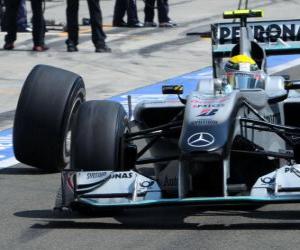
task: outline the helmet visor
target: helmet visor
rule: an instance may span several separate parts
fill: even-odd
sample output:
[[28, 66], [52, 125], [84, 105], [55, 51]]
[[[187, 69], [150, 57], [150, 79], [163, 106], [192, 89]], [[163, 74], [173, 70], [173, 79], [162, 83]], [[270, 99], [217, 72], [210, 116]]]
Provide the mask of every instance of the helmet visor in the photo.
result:
[[261, 74], [257, 72], [228, 72], [226, 73], [227, 77], [227, 83], [231, 85], [233, 89], [251, 89], [260, 87], [262, 78]]

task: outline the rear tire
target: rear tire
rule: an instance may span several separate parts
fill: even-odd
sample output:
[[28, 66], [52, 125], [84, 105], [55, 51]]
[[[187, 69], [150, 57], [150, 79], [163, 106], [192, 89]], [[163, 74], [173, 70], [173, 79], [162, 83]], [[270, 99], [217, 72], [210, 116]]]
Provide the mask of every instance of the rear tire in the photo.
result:
[[72, 129], [71, 152], [71, 168], [75, 170], [94, 171], [105, 171], [109, 170], [114, 171], [118, 171], [123, 170], [124, 158], [124, 135], [128, 126], [127, 115], [122, 105], [119, 103], [111, 101], [89, 101], [80, 106], [74, 126]]
[[20, 162], [42, 169], [49, 171], [57, 171], [62, 169], [69, 163], [70, 157], [70, 145], [69, 141], [70, 133], [70, 129], [74, 116], [80, 105], [84, 102], [85, 94], [84, 82], [80, 76], [71, 72], [61, 69], [44, 65], [37, 65], [29, 74], [25, 82], [20, 95], [15, 115], [13, 131], [13, 138], [14, 152], [16, 157]]

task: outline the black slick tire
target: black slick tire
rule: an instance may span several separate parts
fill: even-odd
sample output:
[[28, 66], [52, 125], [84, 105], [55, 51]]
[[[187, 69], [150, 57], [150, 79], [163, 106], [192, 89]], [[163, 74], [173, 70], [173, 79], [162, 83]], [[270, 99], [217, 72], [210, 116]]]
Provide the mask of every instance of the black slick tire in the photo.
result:
[[124, 133], [126, 132], [127, 124], [127, 116], [123, 106], [119, 103], [111, 101], [89, 101], [80, 106], [72, 131], [71, 150], [71, 168], [75, 170], [94, 171], [105, 171], [109, 170], [114, 171], [118, 171], [122, 170], [124, 153], [123, 149], [124, 141]]
[[71, 72], [61, 69], [44, 65], [37, 65], [29, 74], [23, 86], [19, 99], [15, 115], [13, 131], [13, 145], [16, 159], [25, 164], [49, 171], [57, 171], [62, 169], [69, 163], [70, 155], [69, 141], [67, 137], [70, 135], [70, 129], [74, 116], [80, 105], [84, 102], [85, 96], [85, 89], [83, 80], [80, 76]]

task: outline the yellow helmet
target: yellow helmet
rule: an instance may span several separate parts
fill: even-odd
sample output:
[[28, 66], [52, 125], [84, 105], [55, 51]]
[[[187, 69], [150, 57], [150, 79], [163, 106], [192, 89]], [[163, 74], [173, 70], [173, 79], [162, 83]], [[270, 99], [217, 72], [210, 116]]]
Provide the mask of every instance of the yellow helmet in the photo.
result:
[[231, 71], [247, 71], [245, 72], [255, 71], [259, 70], [259, 69], [255, 61], [250, 57], [246, 55], [240, 54], [242, 55], [237, 55], [232, 57], [226, 64], [225, 66], [225, 70], [226, 72]]
[[264, 82], [264, 75], [262, 71], [258, 67], [255, 61], [250, 57], [246, 55], [240, 54], [242, 55], [237, 55], [232, 57], [225, 65], [224, 70], [225, 68], [224, 86], [226, 87], [226, 91], [229, 91], [233, 89], [240, 89], [263, 88]]

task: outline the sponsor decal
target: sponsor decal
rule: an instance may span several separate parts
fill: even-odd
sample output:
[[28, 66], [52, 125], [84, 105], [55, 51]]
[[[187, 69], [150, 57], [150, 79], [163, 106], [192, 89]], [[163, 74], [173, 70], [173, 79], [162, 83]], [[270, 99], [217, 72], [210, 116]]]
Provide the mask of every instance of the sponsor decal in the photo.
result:
[[[269, 23], [257, 23], [252, 25], [249, 22], [249, 27], [250, 27], [256, 40], [259, 42], [264, 42], [275, 41], [279, 38], [285, 41], [300, 41], [300, 21], [289, 23], [286, 20], [285, 23], [276, 22], [272, 23], [268, 22]], [[218, 32], [218, 38], [221, 44], [228, 42], [233, 43], [237, 43], [240, 36], [240, 28], [238, 25], [234, 25], [226, 24], [224, 25], [220, 24]]]
[[215, 140], [214, 136], [209, 133], [203, 132], [198, 133], [194, 134], [188, 138], [187, 142], [189, 146], [194, 147], [205, 147], [210, 145], [214, 143], [215, 141]]
[[262, 177], [261, 180], [262, 183], [267, 184], [273, 184], [275, 182], [275, 178], [273, 177]]
[[164, 179], [163, 184], [161, 184], [165, 187], [173, 187], [177, 186], [178, 182], [178, 178], [177, 177], [171, 178], [170, 179], [167, 175]]
[[213, 125], [217, 125], [218, 123], [217, 121], [210, 119], [199, 119], [201, 120], [193, 121], [191, 124], [194, 126], [202, 126], [209, 125], [209, 126]]
[[153, 187], [154, 181], [142, 181], [144, 182], [140, 183], [140, 186], [144, 188], [150, 188], [152, 185]]
[[229, 96], [224, 96], [219, 98], [213, 97], [208, 98], [206, 97], [194, 95], [191, 100], [191, 103], [196, 104], [194, 103], [205, 104], [214, 104], [212, 103], [217, 104], [222, 103], [226, 101], [231, 97]]
[[104, 172], [98, 172], [94, 173], [87, 173], [87, 179], [88, 179], [100, 178], [106, 175], [108, 173]]
[[158, 176], [158, 178], [159, 184], [163, 191], [174, 193], [172, 192], [177, 192], [178, 180], [178, 168], [179, 162], [176, 160], [169, 162], [165, 168], [161, 169], [161, 171], [160, 172], [158, 168], [157, 170], [159, 171]]
[[122, 172], [118, 173], [113, 173], [111, 176], [112, 179], [125, 179], [125, 178], [129, 179], [133, 177], [133, 173], [131, 172], [125, 173], [127, 172]]
[[207, 108], [202, 110], [201, 110], [200, 114], [197, 116], [213, 116], [217, 113], [219, 109], [214, 109], [216, 108], [210, 109], [212, 108]]
[[284, 173], [293, 173], [294, 174], [298, 177], [300, 177], [300, 171], [294, 167], [287, 167], [284, 169]]
[[218, 108], [226, 106], [222, 103], [213, 103], [211, 104], [194, 104], [193, 103], [192, 108]]

